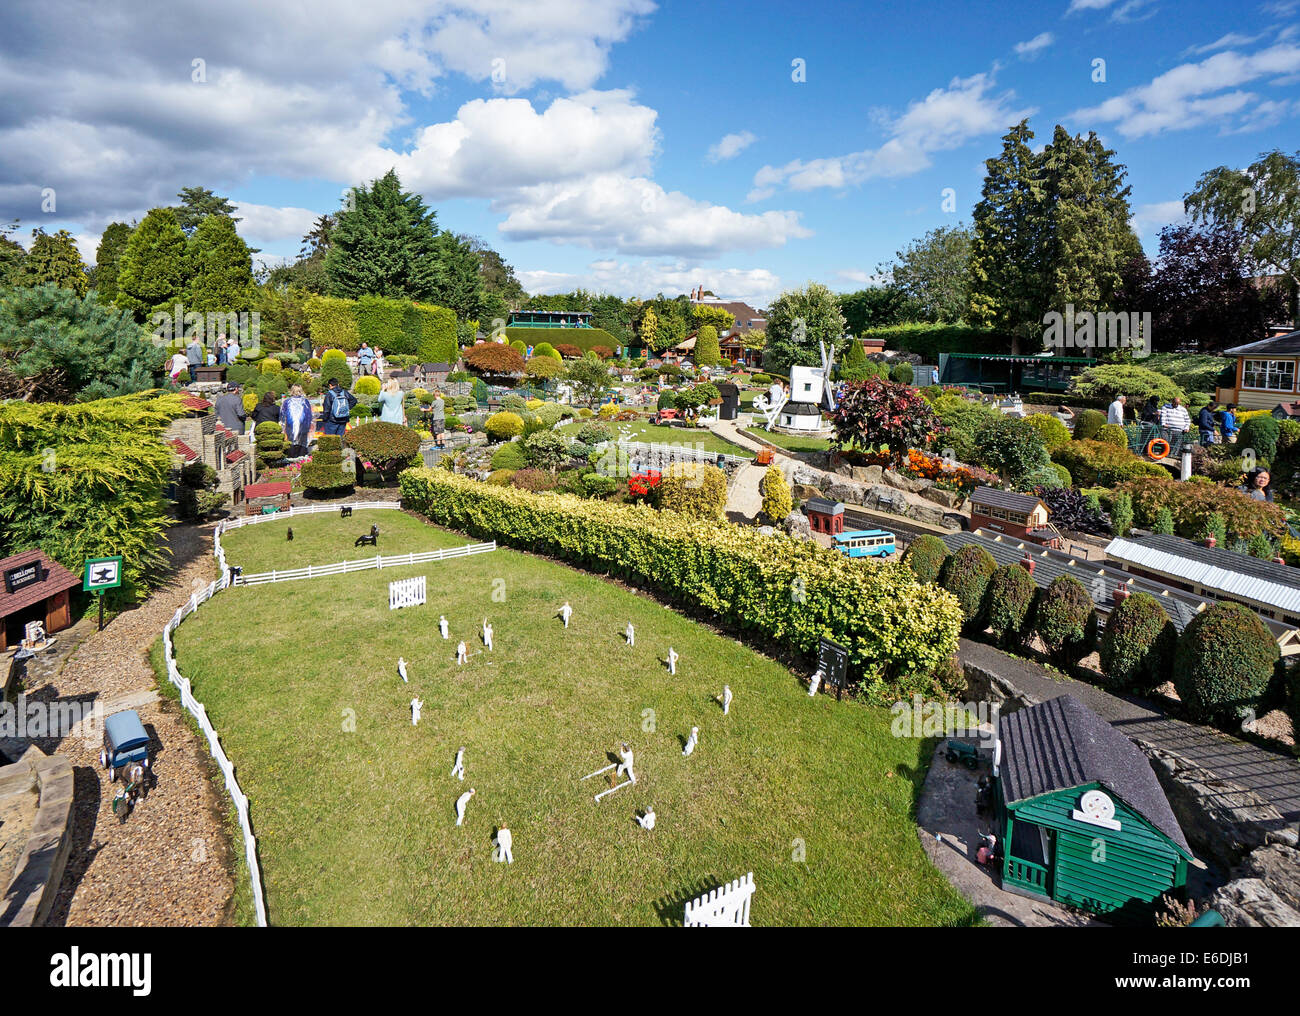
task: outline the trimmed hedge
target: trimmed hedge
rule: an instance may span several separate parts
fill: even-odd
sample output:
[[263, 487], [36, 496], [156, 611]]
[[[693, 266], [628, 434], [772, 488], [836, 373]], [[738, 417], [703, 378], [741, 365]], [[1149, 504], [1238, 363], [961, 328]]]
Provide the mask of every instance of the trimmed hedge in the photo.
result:
[[484, 430], [493, 441], [504, 441], [522, 435], [524, 428], [524, 421], [521, 415], [507, 410], [495, 413], [487, 418], [484, 425]]
[[511, 441], [503, 445], [493, 453], [490, 462], [493, 470], [518, 470], [524, 468], [527, 463], [527, 458], [520, 442]]
[[373, 348], [381, 348], [387, 352], [414, 353], [414, 345], [408, 345], [402, 328], [407, 305], [406, 301], [390, 299], [375, 295], [366, 295], [357, 300], [351, 308], [356, 320], [359, 341], [368, 343]]
[[1242, 449], [1250, 448], [1254, 449], [1257, 459], [1271, 461], [1276, 454], [1281, 431], [1278, 421], [1267, 415], [1249, 418], [1241, 425], [1237, 440], [1237, 448]]
[[1107, 417], [1105, 413], [1095, 409], [1085, 409], [1076, 415], [1073, 438], [1080, 441], [1095, 439], [1100, 432], [1102, 427], [1106, 425]]
[[1168, 470], [1129, 451], [1106, 442], [1095, 440], [1074, 440], [1052, 452], [1052, 460], [1067, 469], [1076, 487], [1111, 487], [1141, 478], [1161, 480], [1170, 479]]
[[1000, 566], [994, 573], [988, 584], [984, 609], [988, 624], [1003, 645], [1013, 645], [1021, 641], [1031, 630], [1032, 615], [1037, 587], [1030, 573], [1018, 563]]
[[323, 435], [318, 438], [317, 449], [310, 461], [302, 467], [301, 474], [304, 489], [311, 491], [334, 492], [353, 486], [355, 481], [355, 476], [342, 470], [342, 438], [337, 435]]
[[1049, 453], [1066, 444], [1071, 440], [1071, 433], [1064, 423], [1052, 413], [1032, 413], [1027, 415], [1026, 420], [1036, 431]]
[[520, 326], [506, 327], [505, 333], [511, 341], [518, 340], [535, 347], [541, 343], [546, 342], [557, 348], [561, 345], [573, 346], [585, 352], [599, 346], [612, 350], [622, 345], [607, 331], [597, 328], [543, 328]]
[[1225, 602], [1216, 604], [1197, 615], [1187, 627], [1178, 642], [1174, 663], [1173, 680], [1180, 699], [1190, 715], [1196, 720], [1235, 719], [1257, 704], [1272, 678], [1280, 653], [1276, 641], [1257, 614], [1241, 604]]
[[359, 331], [351, 300], [320, 295], [314, 295], [305, 300], [304, 309], [313, 346], [329, 346], [341, 349], [355, 349], [359, 347]]
[[1118, 448], [1129, 449], [1129, 440], [1127, 430], [1121, 425], [1107, 423], [1101, 427], [1097, 434], [1096, 439], [1101, 442], [1113, 445]]
[[935, 535], [923, 534], [910, 544], [901, 561], [909, 567], [919, 582], [926, 583], [937, 583], [949, 553], [945, 544]]
[[649, 587], [672, 601], [706, 613], [738, 628], [815, 655], [821, 635], [848, 647], [853, 675], [863, 677], [874, 701], [891, 701], [924, 685], [925, 676], [956, 651], [961, 609], [950, 595], [932, 586], [919, 585], [905, 566], [888, 562], [867, 568], [813, 542], [768, 537], [749, 529], [657, 511], [645, 505], [619, 505], [561, 494], [538, 496], [507, 488], [493, 487], [440, 470], [412, 469], [400, 474], [403, 502], [438, 524], [485, 539], [562, 559], [578, 566]]
[[1129, 596], [1110, 612], [1100, 641], [1099, 652], [1102, 673], [1107, 685], [1124, 690], [1151, 691], [1170, 679], [1178, 634], [1164, 609], [1154, 597], [1144, 592], [1137, 592]]
[[1060, 664], [1075, 665], [1095, 648], [1097, 633], [1097, 617], [1094, 603], [1085, 587], [1072, 576], [1060, 576], [1051, 582], [1038, 598], [1034, 614], [1034, 630], [1042, 640], [1050, 655]]
[[985, 627], [983, 612], [985, 594], [990, 581], [998, 566], [995, 559], [985, 548], [975, 545], [969, 545], [959, 549], [946, 561], [940, 577], [940, 585], [955, 596], [961, 609], [963, 621], [968, 630], [979, 631]]
[[965, 352], [1004, 352], [1012, 347], [1012, 339], [993, 330], [953, 324], [909, 323], [863, 329], [859, 339], [883, 338], [887, 349], [905, 351], [922, 355], [930, 363], [937, 363], [938, 354], [959, 350]]

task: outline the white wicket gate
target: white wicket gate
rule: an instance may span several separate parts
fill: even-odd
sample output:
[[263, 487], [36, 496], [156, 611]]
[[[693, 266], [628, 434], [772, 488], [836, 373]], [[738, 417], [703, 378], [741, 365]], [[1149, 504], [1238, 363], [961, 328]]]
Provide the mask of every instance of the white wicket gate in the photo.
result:
[[426, 604], [426, 576], [419, 576], [410, 578], [389, 582], [389, 610], [418, 605]]
[[745, 876], [685, 904], [684, 923], [686, 927], [750, 927], [749, 919], [751, 898], [755, 890], [752, 871]]

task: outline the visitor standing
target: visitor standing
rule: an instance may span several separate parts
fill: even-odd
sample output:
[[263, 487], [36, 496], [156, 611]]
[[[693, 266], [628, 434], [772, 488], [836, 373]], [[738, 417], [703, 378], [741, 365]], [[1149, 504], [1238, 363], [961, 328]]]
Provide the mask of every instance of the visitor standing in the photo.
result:
[[187, 370], [188, 366], [187, 356], [178, 350], [172, 356], [169, 362], [168, 369], [169, 377], [173, 383], [178, 383], [181, 374]]
[[203, 365], [206, 359], [204, 345], [197, 335], [192, 335], [186, 347], [187, 362], [191, 373], [191, 381], [195, 376], [195, 368]]
[[343, 436], [350, 418], [350, 414], [357, 401], [354, 395], [340, 386], [337, 378], [331, 377], [323, 402], [324, 432], [329, 435]]
[[227, 350], [227, 364], [233, 364], [237, 363], [241, 350], [237, 339], [232, 339], [228, 341]]
[[1142, 423], [1155, 424], [1160, 424], [1160, 419], [1161, 409], [1157, 395], [1151, 395], [1148, 399], [1142, 410], [1141, 419]]
[[229, 385], [225, 394], [217, 399], [214, 408], [219, 422], [234, 434], [242, 434], [244, 430], [244, 423], [247, 417], [239, 385]]
[[272, 392], [266, 391], [254, 409], [252, 418], [254, 428], [259, 424], [266, 422], [279, 423], [280, 417], [280, 409], [276, 402], [275, 396]]
[[375, 359], [375, 355], [373, 349], [364, 340], [358, 352], [358, 364], [359, 370], [362, 375], [367, 375], [371, 373], [371, 369]]
[[217, 365], [225, 365], [227, 361], [226, 357], [227, 343], [224, 333], [218, 337], [216, 345], [216, 361]]
[[384, 384], [378, 396], [378, 404], [381, 410], [380, 415], [380, 421], [385, 423], [405, 425], [404, 398], [398, 381], [394, 378]]
[[287, 457], [298, 458], [306, 455], [311, 436], [313, 417], [312, 406], [300, 384], [295, 384], [290, 388], [290, 393], [282, 402], [279, 412], [279, 421], [289, 446]]
[[1219, 415], [1219, 426], [1224, 442], [1235, 442], [1238, 429], [1235, 413], [1237, 406], [1228, 404]]
[[446, 426], [445, 404], [441, 393], [437, 392], [434, 396], [430, 425], [431, 432], [437, 448], [445, 448], [445, 443], [444, 437]]
[[1189, 431], [1191, 427], [1191, 419], [1180, 397], [1174, 397], [1170, 405], [1160, 409], [1160, 426], [1171, 435], [1175, 433], [1183, 434]]
[[1123, 426], [1125, 405], [1127, 400], [1125, 395], [1122, 394], [1117, 396], [1115, 400], [1108, 406], [1107, 423], [1109, 424]]
[[1211, 407], [1207, 404], [1200, 411], [1198, 415], [1198, 425], [1200, 442], [1203, 446], [1207, 446], [1215, 442], [1216, 421]]

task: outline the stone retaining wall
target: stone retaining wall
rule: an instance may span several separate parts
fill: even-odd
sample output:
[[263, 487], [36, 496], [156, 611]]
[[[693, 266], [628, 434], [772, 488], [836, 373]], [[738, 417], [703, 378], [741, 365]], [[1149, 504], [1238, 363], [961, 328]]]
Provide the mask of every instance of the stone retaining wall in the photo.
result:
[[48, 756], [33, 745], [17, 763], [0, 769], [0, 773], [15, 769], [14, 778], [23, 777], [22, 768], [27, 769], [30, 790], [36, 792], [39, 801], [33, 822], [27, 833], [27, 841], [5, 893], [0, 918], [0, 926], [29, 927], [42, 925], [48, 917], [61, 881], [71, 844], [69, 832], [73, 803], [74, 784], [73, 769], [69, 760], [61, 755]]

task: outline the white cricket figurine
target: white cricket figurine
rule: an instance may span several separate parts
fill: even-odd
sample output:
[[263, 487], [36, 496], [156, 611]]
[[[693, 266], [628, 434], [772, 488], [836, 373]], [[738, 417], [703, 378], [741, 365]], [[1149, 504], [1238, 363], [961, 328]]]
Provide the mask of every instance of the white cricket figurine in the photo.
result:
[[823, 671], [819, 668], [813, 674], [810, 681], [809, 696], [814, 697], [817, 692], [823, 677]]
[[570, 619], [573, 613], [573, 609], [566, 600], [559, 612], [566, 630], [569, 626]]
[[670, 646], [668, 654], [667, 661], [669, 666], [670, 674], [675, 675], [676, 673], [676, 665], [680, 655]]
[[513, 863], [512, 847], [513, 843], [512, 834], [506, 826], [502, 825], [498, 830], [496, 839], [497, 845], [497, 854], [495, 858], [497, 862]]
[[469, 790], [461, 794], [457, 799], [455, 806], [457, 818], [455, 824], [460, 827], [463, 823], [463, 820], [467, 804], [477, 791], [471, 787]]
[[439, 627], [441, 637], [445, 640], [449, 638], [449, 631], [447, 619], [443, 616], [440, 616]]
[[729, 707], [734, 697], [729, 685], [724, 684], [724, 690], [721, 698], [724, 714], [729, 716]]
[[625, 632], [626, 645], [633, 647], [635, 646], [635, 630], [632, 623], [628, 622]]
[[625, 773], [632, 784], [636, 784], [636, 777], [633, 768], [633, 753], [628, 744], [623, 742], [618, 754], [621, 761], [615, 772], [615, 777]]
[[682, 753], [684, 757], [689, 757], [694, 751], [698, 743], [698, 727], [692, 727], [691, 732], [684, 746]]
[[398, 666], [398, 671], [404, 683], [409, 683], [408, 678], [406, 662], [403, 657], [399, 657]]
[[467, 648], [465, 642], [462, 640], [458, 642], [457, 649], [457, 654], [456, 661], [459, 666], [467, 662]]
[[485, 624], [484, 633], [484, 643], [486, 650], [491, 651], [493, 650], [493, 626], [490, 624]]
[[464, 753], [464, 747], [460, 746], [456, 754], [454, 765], [451, 776], [463, 781], [465, 771], [463, 759]]
[[424, 703], [417, 697], [413, 697], [410, 704], [412, 713], [412, 725], [417, 726], [421, 716], [421, 710]]
[[656, 817], [653, 806], [649, 806], [641, 816], [637, 816], [636, 820], [643, 829], [651, 830], [655, 827]]

